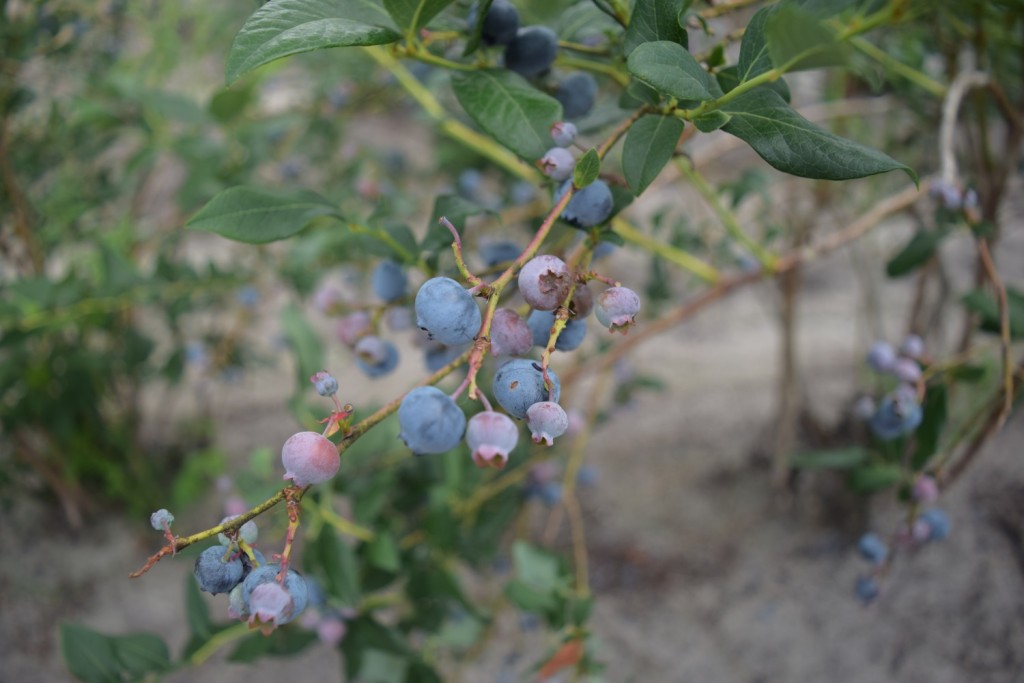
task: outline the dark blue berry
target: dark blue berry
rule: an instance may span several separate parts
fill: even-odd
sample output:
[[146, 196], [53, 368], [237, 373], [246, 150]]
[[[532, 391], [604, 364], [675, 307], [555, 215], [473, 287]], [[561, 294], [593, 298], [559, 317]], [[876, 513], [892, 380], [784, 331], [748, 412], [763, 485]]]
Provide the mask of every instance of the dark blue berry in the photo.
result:
[[506, 48], [504, 58], [506, 68], [516, 72], [528, 79], [537, 76], [548, 70], [556, 57], [558, 46], [558, 39], [556, 33], [546, 26], [530, 26], [519, 30], [514, 40], [510, 42]]
[[563, 105], [563, 114], [566, 119], [580, 118], [586, 116], [594, 106], [597, 92], [597, 82], [590, 73], [580, 72], [570, 76], [560, 83], [554, 94], [555, 98]]

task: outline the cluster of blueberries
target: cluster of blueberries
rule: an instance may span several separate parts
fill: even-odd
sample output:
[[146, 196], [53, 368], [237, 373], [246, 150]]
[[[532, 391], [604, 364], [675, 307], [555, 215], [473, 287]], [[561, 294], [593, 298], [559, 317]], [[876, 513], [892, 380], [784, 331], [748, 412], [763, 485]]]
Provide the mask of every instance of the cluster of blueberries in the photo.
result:
[[867, 355], [867, 364], [874, 372], [895, 377], [899, 383], [896, 388], [885, 394], [878, 404], [870, 397], [862, 397], [854, 410], [859, 417], [866, 420], [873, 434], [881, 440], [891, 440], [913, 432], [921, 423], [923, 415], [920, 399], [922, 375], [921, 363], [924, 355], [924, 343], [918, 335], [908, 335], [897, 350], [886, 341], [877, 341], [871, 347]]
[[[487, 46], [504, 46], [504, 66], [528, 79], [544, 77], [549, 71], [558, 53], [558, 38], [554, 31], [543, 25], [520, 27], [520, 18], [517, 8], [507, 0], [493, 0], [483, 20], [481, 27], [481, 42]], [[583, 117], [593, 108], [597, 93], [597, 84], [593, 76], [585, 72], [577, 72], [565, 78], [553, 86], [553, 96], [562, 104], [564, 116], [570, 119]], [[474, 5], [468, 16], [469, 28], [475, 27], [478, 19], [477, 9]]]
[[[891, 557], [888, 544], [875, 532], [867, 532], [858, 541], [858, 551], [861, 557], [871, 565], [871, 572], [858, 577], [855, 586], [855, 595], [865, 604], [871, 604], [881, 593], [881, 582]], [[900, 546], [911, 548], [930, 542], [944, 540], [950, 533], [951, 524], [948, 516], [941, 508], [931, 507], [918, 514], [913, 522], [900, 528], [894, 536], [894, 543]], [[915, 505], [921, 506], [930, 505], [936, 501], [940, 492], [937, 483], [930, 475], [923, 474], [918, 476], [911, 487], [910, 494]]]

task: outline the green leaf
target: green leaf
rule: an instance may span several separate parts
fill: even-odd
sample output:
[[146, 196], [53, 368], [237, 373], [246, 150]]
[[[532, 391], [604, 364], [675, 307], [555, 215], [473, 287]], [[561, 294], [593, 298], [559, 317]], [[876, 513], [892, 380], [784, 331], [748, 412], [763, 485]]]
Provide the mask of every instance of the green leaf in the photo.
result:
[[324, 354], [323, 347], [318, 334], [312, 327], [299, 307], [291, 303], [282, 310], [280, 320], [282, 329], [289, 345], [295, 356], [295, 365], [297, 394], [295, 400], [300, 400], [305, 396], [309, 386], [308, 378], [324, 367]]
[[264, 656], [287, 657], [293, 656], [318, 640], [315, 631], [293, 627], [278, 628], [266, 636], [260, 633], [255, 633], [243, 639], [228, 657], [228, 661], [238, 663], [250, 663]]
[[888, 488], [900, 482], [903, 477], [903, 471], [898, 465], [876, 464], [857, 467], [851, 471], [848, 481], [849, 485], [854, 491], [862, 493], [870, 493]]
[[115, 655], [123, 670], [130, 680], [141, 680], [146, 674], [166, 671], [171, 668], [170, 655], [166, 644], [161, 638], [152, 634], [139, 633], [130, 635], [113, 637], [111, 639]]
[[960, 382], [971, 384], [979, 382], [988, 374], [988, 370], [983, 366], [966, 364], [953, 367], [946, 371], [945, 374], [951, 381]]
[[345, 663], [346, 680], [354, 680], [358, 677], [367, 654], [372, 651], [381, 651], [408, 657], [413, 655], [403, 638], [391, 628], [381, 625], [368, 615], [363, 615], [347, 622], [346, 635], [341, 645]]
[[117, 659], [111, 639], [104, 635], [82, 626], [70, 624], [62, 624], [59, 630], [61, 654], [70, 673], [76, 678], [84, 683], [108, 683], [122, 680], [120, 664]]
[[945, 237], [947, 233], [941, 230], [917, 231], [900, 252], [895, 255], [886, 265], [886, 271], [889, 277], [898, 277], [909, 273], [930, 259], [941, 242]]
[[668, 41], [685, 45], [688, 40], [687, 31], [680, 25], [679, 16], [691, 4], [691, 0], [645, 0], [635, 5], [623, 38], [623, 51], [627, 55], [643, 43], [654, 41]]
[[678, 44], [666, 41], [656, 41], [642, 44], [629, 55], [627, 62], [628, 70], [637, 78], [665, 95], [686, 101], [704, 101], [714, 99], [709, 75], [685, 48]]
[[361, 597], [357, 562], [353, 550], [328, 529], [323, 529], [310, 548], [309, 554], [315, 556], [309, 559], [318, 564], [320, 576], [328, 592], [339, 599], [342, 603], [352, 606], [357, 605]]
[[551, 611], [558, 605], [558, 598], [552, 590], [546, 590], [538, 589], [517, 578], [506, 583], [504, 590], [505, 596], [522, 611], [534, 613], [546, 613]]
[[867, 449], [860, 447], [850, 447], [830, 450], [805, 452], [794, 455], [790, 460], [790, 464], [793, 468], [804, 469], [847, 469], [855, 467], [864, 462], [869, 454]]
[[768, 164], [781, 171], [801, 177], [832, 180], [844, 180], [863, 177], [894, 170], [903, 170], [917, 183], [917, 175], [913, 170], [879, 151], [836, 135], [813, 124], [789, 107], [778, 94], [769, 89], [757, 88], [727, 103], [722, 109], [733, 118], [721, 129], [747, 142]]
[[466, 112], [480, 127], [497, 141], [528, 161], [539, 159], [551, 145], [550, 126], [562, 118], [562, 106], [557, 100], [539, 91], [518, 74], [504, 69], [483, 69], [478, 71], [459, 73], [452, 76], [452, 85], [455, 95]]
[[438, 222], [443, 215], [464, 235], [467, 217], [487, 213], [491, 210], [456, 195], [440, 195], [436, 197], [433, 209], [429, 217], [426, 232], [418, 248], [422, 251], [431, 254], [450, 249], [453, 239], [449, 230]]
[[405, 681], [410, 662], [407, 658], [377, 649], [368, 649], [363, 653], [361, 665], [359, 669], [358, 679], [367, 683], [401, 683]]
[[[984, 331], [1000, 335], [1001, 327], [998, 305], [995, 295], [984, 289], [975, 289], [964, 296], [962, 302], [966, 307], [981, 316], [981, 327]], [[1024, 293], [1011, 287], [1006, 287], [1010, 333], [1012, 339], [1024, 338]]]
[[186, 604], [186, 615], [191, 635], [205, 641], [212, 635], [214, 626], [210, 616], [208, 607], [202, 597], [194, 577], [190, 574], [186, 578], [185, 596]]
[[573, 175], [573, 184], [578, 188], [582, 188], [587, 186], [594, 182], [598, 177], [600, 172], [601, 161], [596, 149], [591, 148], [578, 160], [574, 168]]
[[622, 165], [625, 178], [634, 195], [639, 196], [659, 174], [664, 166], [671, 159], [684, 128], [683, 120], [670, 116], [648, 115], [641, 118], [630, 127], [624, 143], [622, 155]]
[[398, 546], [393, 535], [387, 531], [378, 531], [367, 547], [367, 559], [372, 565], [391, 572], [397, 572], [400, 566]]
[[924, 400], [922, 422], [915, 432], [916, 438], [916, 448], [912, 458], [912, 465], [915, 470], [920, 470], [936, 452], [938, 448], [939, 438], [946, 422], [947, 414], [947, 387], [943, 384], [930, 384]]
[[692, 121], [693, 125], [700, 131], [704, 133], [709, 133], [719, 129], [728, 123], [731, 118], [730, 115], [719, 110], [714, 110], [696, 117]]
[[738, 82], [742, 83], [770, 70], [773, 68], [772, 59], [769, 51], [765, 34], [765, 26], [770, 16], [774, 11], [775, 7], [765, 7], [757, 12], [751, 19], [744, 32], [740, 49], [737, 74]]
[[309, 51], [337, 47], [375, 45], [396, 42], [401, 36], [391, 26], [387, 13], [371, 0], [270, 0], [250, 17], [236, 36], [228, 54], [226, 69], [226, 80], [229, 85], [249, 71], [280, 58]]
[[476, 5], [476, 21], [470, 26], [465, 47], [461, 56], [466, 57], [477, 51], [482, 39], [482, 33], [483, 23], [490, 8], [493, 0], [483, 0]]
[[764, 32], [772, 62], [781, 69], [793, 60], [798, 60], [787, 67], [787, 71], [834, 66], [845, 62], [843, 47], [837, 40], [835, 34], [820, 21], [792, 3], [783, 3], [767, 16]]
[[547, 590], [555, 588], [561, 585], [559, 559], [552, 554], [522, 541], [515, 541], [512, 551], [514, 565], [517, 576], [523, 582], [540, 590]]
[[244, 186], [226, 189], [216, 195], [185, 224], [189, 229], [213, 232], [226, 238], [251, 244], [260, 244], [280, 240], [297, 234], [314, 218], [321, 216], [338, 216], [332, 203], [315, 193], [307, 191], [285, 193]]
[[398, 26], [402, 27], [407, 32], [415, 32], [425, 25], [454, 0], [383, 0], [384, 7]]
[[[740, 83], [738, 66], [732, 65], [719, 70], [715, 75], [715, 79], [723, 92], [729, 92], [736, 88]], [[791, 99], [791, 94], [787, 83], [782, 77], [775, 80], [759, 87], [770, 89], [776, 92], [785, 102], [789, 103]]]

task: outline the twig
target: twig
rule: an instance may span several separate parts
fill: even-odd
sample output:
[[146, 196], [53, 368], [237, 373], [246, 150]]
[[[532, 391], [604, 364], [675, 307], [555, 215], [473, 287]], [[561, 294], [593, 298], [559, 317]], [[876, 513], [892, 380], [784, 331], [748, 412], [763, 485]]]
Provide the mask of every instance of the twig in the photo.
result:
[[997, 422], [996, 429], [1001, 429], [1012, 409], [1013, 399], [1013, 364], [1011, 342], [1009, 310], [1006, 289], [997, 271], [985, 238], [978, 238], [977, 246], [980, 262], [996, 293], [1000, 323], [1000, 340], [1003, 370], [1004, 403], [1002, 411]]

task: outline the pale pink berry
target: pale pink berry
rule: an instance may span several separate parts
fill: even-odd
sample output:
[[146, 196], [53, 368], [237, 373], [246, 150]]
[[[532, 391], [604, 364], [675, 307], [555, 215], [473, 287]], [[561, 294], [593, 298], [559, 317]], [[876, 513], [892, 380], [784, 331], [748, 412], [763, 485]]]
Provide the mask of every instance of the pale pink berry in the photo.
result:
[[264, 624], [281, 625], [290, 621], [295, 607], [294, 600], [285, 588], [275, 581], [270, 581], [253, 588], [249, 598], [249, 620], [250, 626], [257, 621]]
[[506, 415], [491, 411], [486, 411], [477, 414], [470, 419], [467, 425], [465, 439], [471, 450], [474, 463], [479, 467], [503, 468], [507, 462], [510, 453], [516, 446], [518, 439], [518, 429], [513, 420]]
[[916, 361], [910, 358], [901, 357], [896, 360], [890, 371], [900, 380], [911, 384], [915, 384], [922, 378], [922, 372], [920, 367]]
[[322, 642], [331, 646], [336, 646], [345, 636], [347, 629], [345, 624], [342, 620], [331, 617], [327, 617], [320, 620], [316, 627], [317, 635]]
[[318, 433], [306, 431], [294, 434], [284, 444], [282, 450], [282, 460], [286, 470], [284, 479], [293, 481], [295, 485], [302, 487], [327, 481], [336, 474], [340, 466], [340, 457], [336, 447], [330, 440]]
[[911, 496], [915, 501], [923, 503], [929, 503], [937, 500], [939, 493], [937, 482], [931, 475], [921, 475], [914, 481], [911, 491]]
[[579, 283], [574, 291], [573, 298], [569, 306], [576, 319], [581, 319], [590, 315], [594, 307], [594, 299], [592, 291], [586, 284]]
[[224, 515], [233, 517], [240, 515], [247, 511], [248, 507], [244, 500], [238, 496], [231, 496], [225, 500], [224, 509]]
[[565, 262], [553, 255], [541, 255], [532, 259], [523, 266], [518, 278], [518, 286], [523, 297], [530, 306], [537, 310], [549, 311], [557, 308], [565, 299], [572, 281], [571, 274]]
[[533, 345], [533, 339], [531, 331], [526, 322], [514, 311], [502, 307], [495, 312], [491, 328], [491, 352], [495, 357], [506, 356], [524, 356], [530, 351]]
[[527, 426], [531, 430], [532, 438], [535, 443], [543, 442], [550, 447], [555, 439], [565, 433], [569, 427], [569, 418], [561, 406], [554, 402], [546, 401], [533, 404], [527, 409]]
[[610, 331], [626, 331], [635, 321], [635, 317], [640, 308], [640, 297], [632, 290], [622, 286], [608, 288], [598, 295], [595, 307], [595, 314], [602, 325], [608, 327]]
[[575, 159], [570, 151], [561, 147], [556, 147], [547, 151], [545, 155], [540, 159], [537, 165], [544, 174], [557, 181], [562, 181], [568, 179], [573, 173], [575, 163]]
[[320, 312], [326, 314], [331, 314], [336, 312], [339, 307], [343, 304], [344, 298], [340, 290], [335, 287], [328, 285], [323, 285], [314, 292], [312, 303], [315, 309]]
[[352, 347], [362, 337], [372, 332], [372, 327], [371, 316], [366, 311], [357, 311], [344, 316], [338, 320], [336, 328], [336, 334], [339, 340], [347, 346]]

